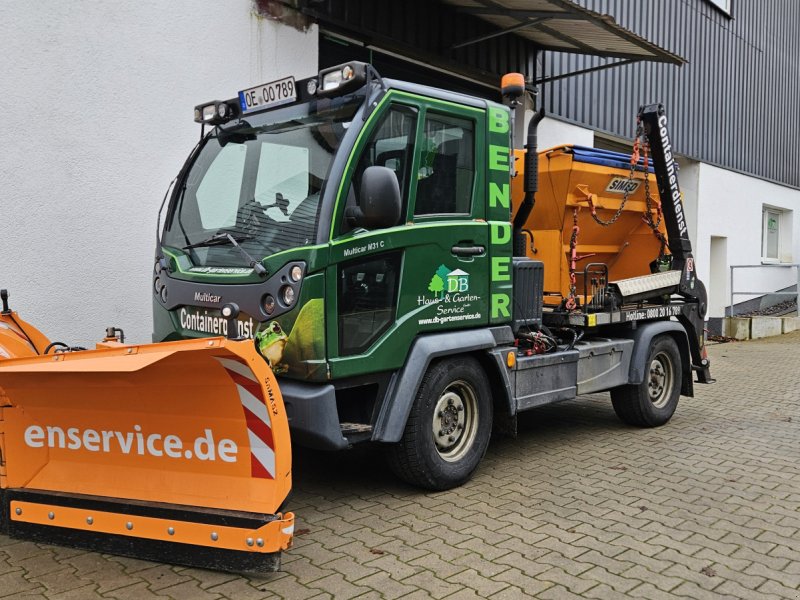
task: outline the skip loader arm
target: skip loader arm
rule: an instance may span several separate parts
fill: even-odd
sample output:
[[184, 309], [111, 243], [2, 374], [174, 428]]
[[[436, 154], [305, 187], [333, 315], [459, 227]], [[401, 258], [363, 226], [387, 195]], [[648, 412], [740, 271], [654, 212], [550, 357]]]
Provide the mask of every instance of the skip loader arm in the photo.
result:
[[670, 252], [672, 259], [672, 269], [681, 271], [678, 293], [688, 300], [687, 310], [677, 318], [687, 331], [693, 367], [700, 383], [713, 383], [710, 373], [710, 364], [705, 351], [704, 319], [707, 311], [707, 293], [704, 285], [697, 276], [678, 178], [677, 167], [669, 133], [667, 116], [663, 105], [656, 104], [640, 107], [639, 116], [649, 143], [667, 232]]
[[294, 514], [279, 512], [291, 488], [291, 452], [287, 417], [276, 378], [251, 341], [207, 338], [147, 345], [102, 344], [95, 350], [0, 359], [0, 530], [12, 536], [206, 568], [255, 573], [278, 570], [281, 552], [292, 544]]

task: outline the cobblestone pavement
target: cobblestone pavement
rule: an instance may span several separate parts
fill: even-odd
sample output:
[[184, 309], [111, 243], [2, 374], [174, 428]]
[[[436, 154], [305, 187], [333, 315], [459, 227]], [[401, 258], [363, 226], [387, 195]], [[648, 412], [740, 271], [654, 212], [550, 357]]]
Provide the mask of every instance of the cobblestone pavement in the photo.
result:
[[373, 452], [356, 451], [342, 454], [298, 453], [295, 464], [296, 490], [290, 502], [299, 517], [295, 547], [284, 555], [284, 571], [266, 579], [253, 579], [0, 538], [0, 597], [69, 599], [98, 598], [254, 599], [263, 598], [510, 598], [789, 598], [800, 600], [800, 333], [765, 340], [717, 345], [710, 349], [717, 385], [698, 386], [696, 399], [683, 399], [670, 425], [649, 431], [624, 426], [616, 419], [606, 395], [586, 397], [526, 415], [517, 440], [495, 438], [477, 476], [461, 489], [426, 495], [396, 482]]

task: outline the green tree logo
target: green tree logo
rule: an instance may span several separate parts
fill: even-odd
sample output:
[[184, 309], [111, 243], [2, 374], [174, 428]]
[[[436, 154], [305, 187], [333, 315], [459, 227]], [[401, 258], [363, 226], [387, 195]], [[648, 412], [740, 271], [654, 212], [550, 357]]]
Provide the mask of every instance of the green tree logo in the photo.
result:
[[437, 295], [440, 299], [443, 295], [444, 287], [444, 281], [442, 277], [438, 274], [434, 274], [427, 289]]
[[443, 264], [439, 264], [441, 265], [437, 269], [436, 273], [444, 282], [450, 274], [452, 270]]
[[428, 290], [434, 293], [438, 298], [442, 299], [448, 287], [448, 278], [453, 271], [444, 264], [440, 264], [429, 283]]

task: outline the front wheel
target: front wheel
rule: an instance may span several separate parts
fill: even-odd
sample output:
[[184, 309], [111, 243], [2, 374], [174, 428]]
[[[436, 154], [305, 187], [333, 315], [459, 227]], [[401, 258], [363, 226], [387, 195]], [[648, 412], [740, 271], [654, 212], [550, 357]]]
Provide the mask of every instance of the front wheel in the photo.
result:
[[433, 490], [446, 490], [463, 484], [471, 477], [487, 450], [492, 427], [492, 401], [489, 383], [480, 363], [471, 357], [441, 359], [430, 366], [423, 379], [413, 404], [401, 441], [389, 448], [389, 464], [397, 476], [414, 485]]
[[655, 427], [667, 423], [675, 412], [679, 399], [682, 380], [682, 366], [679, 349], [672, 336], [663, 335], [653, 338], [645, 365], [644, 380], [640, 384], [622, 386], [611, 390], [612, 403], [617, 416], [626, 423], [642, 427]]

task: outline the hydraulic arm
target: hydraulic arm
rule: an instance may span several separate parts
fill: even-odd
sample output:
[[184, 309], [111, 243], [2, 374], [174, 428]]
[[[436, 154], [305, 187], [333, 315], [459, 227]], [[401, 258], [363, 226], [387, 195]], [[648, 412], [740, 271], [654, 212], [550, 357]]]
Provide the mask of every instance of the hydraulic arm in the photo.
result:
[[639, 118], [643, 125], [649, 144], [663, 213], [669, 241], [668, 245], [672, 258], [672, 269], [682, 271], [678, 291], [686, 300], [695, 301], [689, 305], [689, 311], [679, 316], [679, 320], [685, 327], [689, 336], [693, 368], [697, 371], [699, 383], [709, 383], [713, 381], [710, 376], [709, 362], [705, 355], [704, 340], [704, 320], [707, 310], [707, 295], [705, 287], [697, 276], [678, 178], [676, 161], [670, 139], [667, 116], [663, 104], [654, 104], [641, 107], [639, 111]]

